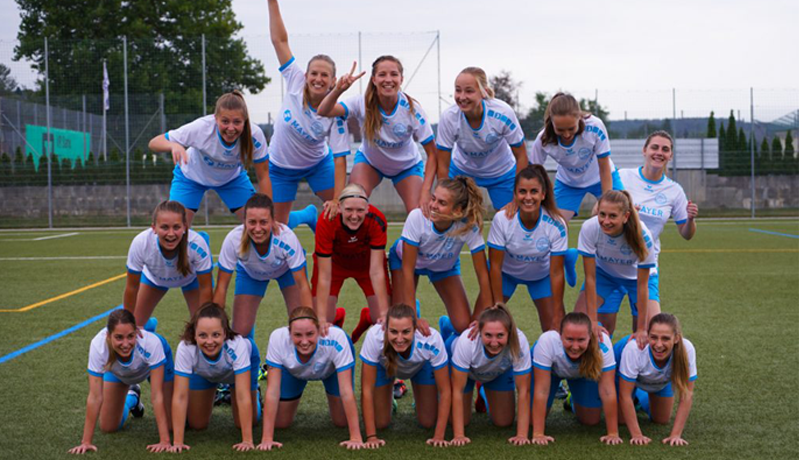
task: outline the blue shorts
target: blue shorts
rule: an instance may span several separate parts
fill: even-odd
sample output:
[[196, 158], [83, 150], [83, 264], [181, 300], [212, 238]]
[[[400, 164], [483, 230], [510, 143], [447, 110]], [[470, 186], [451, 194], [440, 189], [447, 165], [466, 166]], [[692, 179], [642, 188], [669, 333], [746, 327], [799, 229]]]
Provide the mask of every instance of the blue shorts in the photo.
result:
[[[515, 390], [515, 377], [512, 366], [509, 369], [489, 382], [482, 383], [482, 387], [488, 390], [504, 392], [513, 391]], [[464, 393], [470, 393], [473, 391], [475, 384], [475, 380], [468, 378], [467, 383], [464, 388]]]
[[[256, 391], [258, 387], [258, 380], [260, 361], [260, 353], [253, 339], [249, 338], [251, 344], [250, 367], [249, 369], [250, 373], [251, 386], [250, 384], [251, 391]], [[224, 382], [212, 382], [197, 374], [192, 374], [189, 378], [189, 390], [206, 390], [218, 387], [218, 383], [226, 383]], [[231, 383], [231, 387], [235, 387], [235, 383]]]
[[[281, 371], [281, 378], [280, 401], [290, 401], [300, 399], [309, 380], [302, 380], [293, 376], [283, 368]], [[339, 372], [333, 372], [331, 375], [322, 380], [326, 393], [331, 396], [340, 397], [340, 392], [338, 378]], [[351, 381], [353, 385], [353, 391], [355, 391], [354, 378], [355, 380], [355, 360], [352, 365], [343, 371], [351, 369]], [[348, 335], [347, 336], [352, 355], [356, 356], [353, 344]]]
[[272, 198], [275, 203], [282, 203], [295, 201], [298, 185], [301, 180], [306, 179], [314, 194], [327, 190], [334, 189], [334, 173], [335, 169], [334, 165], [333, 154], [329, 152], [329, 154], [318, 163], [312, 167], [301, 169], [296, 169], [282, 168], [269, 162], [269, 175], [272, 185]]
[[415, 165], [393, 176], [385, 174], [370, 163], [362, 152], [359, 149], [354, 156], [353, 166], [360, 163], [365, 163], [375, 170], [379, 175], [381, 180], [385, 178], [390, 178], [395, 185], [407, 178], [411, 176], [417, 176], [424, 179], [424, 164], [421, 160]]
[[[449, 270], [438, 272], [427, 269], [415, 269], [415, 275], [427, 275], [431, 283], [453, 276], [460, 276], [460, 256], [456, 260], [455, 265]], [[397, 246], [401, 241], [401, 239], [397, 239], [393, 244], [389, 252], [389, 266], [390, 270], [402, 270], [402, 260], [398, 255], [396, 250]]]
[[[614, 349], [615, 359], [617, 363], [620, 363], [623, 350], [631, 338], [631, 334], [624, 337], [614, 344]], [[657, 392], [653, 393], [647, 393], [657, 396], [666, 398], [675, 396], [674, 395], [671, 382], [668, 382], [666, 386]], [[618, 371], [615, 377], [617, 392], [619, 395], [619, 380], [621, 377]], [[634, 385], [634, 393], [638, 387]]]
[[176, 166], [173, 172], [173, 178], [170, 189], [170, 194], [169, 199], [179, 202], [187, 208], [196, 212], [199, 208], [204, 194], [207, 190], [215, 190], [219, 196], [231, 212], [243, 207], [247, 201], [255, 192], [255, 190], [246, 172], [243, 170], [240, 175], [224, 185], [218, 186], [208, 186], [200, 184], [184, 176], [179, 166]]
[[448, 177], [452, 179], [460, 175], [470, 177], [475, 180], [476, 184], [487, 189], [490, 198], [495, 209], [499, 210], [512, 201], [514, 196], [514, 185], [516, 174], [516, 169], [512, 168], [506, 173], [498, 177], [490, 178], [479, 177], [463, 172], [451, 161], [449, 170]]
[[[434, 373], [435, 371], [430, 362], [425, 362], [418, 372], [409, 379], [416, 385], [436, 385], [435, 377]], [[380, 387], [394, 383], [395, 377], [388, 375], [385, 368], [380, 364], [366, 363], [368, 362], [361, 360], [367, 365], [375, 367], [377, 371], [375, 386]]]
[[[653, 301], [660, 302], [659, 285], [659, 272], [655, 274], [650, 274], [648, 282], [648, 299]], [[618, 289], [612, 292], [606, 302], [610, 302], [613, 304], [621, 304], [622, 301], [627, 293], [627, 291], [623, 289]]]
[[[140, 278], [140, 283], [154, 288], [166, 292], [171, 288], [161, 286], [157, 284], [145, 276], [144, 272], [142, 272]], [[197, 278], [195, 277], [190, 283], [185, 286], [181, 287], [182, 291], [185, 292], [197, 289], [199, 289], [199, 283]]]
[[[603, 303], [598, 306], [597, 313], [606, 314], [618, 314], [625, 293], [628, 295], [632, 316], [637, 317], [637, 280], [632, 280], [615, 277], [607, 273], [598, 267], [596, 270], [596, 294], [603, 299]], [[585, 282], [581, 289], [585, 290]]]
[[539, 280], [531, 281], [525, 281], [502, 272], [502, 292], [504, 297], [508, 297], [510, 299], [513, 295], [518, 285], [522, 284], [526, 286], [532, 300], [535, 300], [552, 296], [550, 277], [549, 275]]
[[[582, 407], [591, 408], [597, 408], [602, 407], [602, 400], [600, 399], [598, 382], [584, 378], [577, 378], [575, 379], [566, 379], [574, 404]], [[548, 411], [552, 405], [562, 377], [559, 377], [556, 373], [551, 371], [551, 375], [550, 390], [547, 402]], [[531, 378], [531, 395], [534, 394], [535, 377]], [[531, 355], [532, 357], [537, 341], [531, 348]], [[533, 404], [533, 398], [531, 398], [531, 404]]]
[[[236, 272], [235, 290], [234, 295], [250, 295], [264, 297], [270, 280], [256, 280], [250, 277], [244, 269], [237, 265]], [[295, 283], [292, 270], [288, 270], [276, 279], [279, 285], [280, 289], [295, 285]], [[302, 270], [305, 270], [305, 265], [303, 265]]]
[[[164, 383], [173, 382], [174, 380], [174, 362], [171, 347], [164, 337], [159, 334], [154, 334], [161, 340], [165, 355], [165, 360], [163, 364], [164, 368]], [[103, 382], [109, 382], [124, 383], [109, 371], [103, 373]], [[148, 375], [147, 380], [149, 381], [150, 377]]]
[[[585, 187], [573, 187], [565, 184], [556, 179], [554, 188], [554, 192], [558, 208], [571, 211], [577, 216], [579, 212], [580, 205], [586, 193], [590, 193], [598, 199], [602, 194], [601, 182]], [[614, 170], [612, 173], [612, 190], [624, 190], [618, 171]]]

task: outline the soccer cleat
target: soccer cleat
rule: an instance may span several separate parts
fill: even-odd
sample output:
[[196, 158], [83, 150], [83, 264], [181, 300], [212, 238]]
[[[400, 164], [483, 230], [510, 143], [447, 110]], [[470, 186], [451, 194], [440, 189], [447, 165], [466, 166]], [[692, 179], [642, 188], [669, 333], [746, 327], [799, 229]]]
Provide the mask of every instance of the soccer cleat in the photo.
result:
[[351, 335], [352, 341], [353, 343], [357, 343], [361, 336], [372, 324], [371, 318], [370, 311], [368, 307], [364, 307], [361, 311], [360, 316], [359, 323], [353, 331]]
[[565, 255], [564, 260], [565, 277], [567, 282], [570, 287], [574, 287], [576, 285], [577, 281], [576, 265], [578, 258], [579, 252], [574, 248], [568, 248]]
[[268, 375], [268, 366], [266, 363], [259, 367], [258, 374], [258, 381], [266, 380]]
[[566, 383], [564, 379], [559, 382], [559, 386], [554, 396], [555, 399], [566, 399], [569, 394], [569, 391], [566, 385]]
[[487, 406], [483, 396], [482, 388], [482, 384], [480, 382], [476, 382], [476, 387], [478, 390], [476, 399], [475, 404], [475, 411], [478, 413], [487, 413]]
[[401, 399], [407, 392], [407, 388], [403, 380], [398, 379], [394, 381], [393, 394], [394, 399]]
[[136, 399], [136, 404], [131, 407], [130, 410], [131, 415], [135, 418], [142, 418], [144, 414], [145, 409], [141, 401], [141, 390], [139, 384], [136, 384], [129, 387], [128, 395], [133, 395]]
[[398, 409], [398, 405], [397, 400], [393, 399], [392, 400], [392, 411], [393, 415], [396, 415]]
[[229, 384], [219, 384], [216, 391], [215, 395], [214, 404], [215, 406], [225, 404], [231, 405], [231, 393]]
[[346, 313], [345, 309], [337, 306], [336, 311], [335, 318], [333, 324], [338, 327], [342, 328], [344, 324]]
[[566, 397], [564, 400], [563, 407], [566, 412], [574, 412], [572, 402], [572, 397], [571, 392], [568, 392]]

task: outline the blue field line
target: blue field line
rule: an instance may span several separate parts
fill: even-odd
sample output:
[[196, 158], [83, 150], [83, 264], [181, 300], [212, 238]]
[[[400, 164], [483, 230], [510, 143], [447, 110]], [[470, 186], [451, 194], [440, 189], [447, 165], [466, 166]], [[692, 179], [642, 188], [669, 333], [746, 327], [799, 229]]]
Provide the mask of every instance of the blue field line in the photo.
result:
[[121, 304], [112, 309], [84, 321], [71, 327], [25, 347], [1, 357], [0, 358], [0, 365], [19, 356], [49, 343], [87, 326], [95, 322], [105, 318], [113, 311], [122, 307]]
[[799, 239], [800, 237], [799, 235], [789, 234], [770, 231], [751, 228], [750, 227], [749, 231], [754, 232], [767, 234], [792, 238]]

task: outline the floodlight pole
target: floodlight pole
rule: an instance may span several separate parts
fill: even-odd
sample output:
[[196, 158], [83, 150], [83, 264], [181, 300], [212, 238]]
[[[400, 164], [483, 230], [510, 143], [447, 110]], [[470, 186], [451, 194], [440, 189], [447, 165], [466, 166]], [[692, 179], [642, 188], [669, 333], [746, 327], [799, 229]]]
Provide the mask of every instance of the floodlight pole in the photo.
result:
[[750, 114], [751, 118], [750, 135], [750, 145], [751, 167], [751, 218], [755, 218], [755, 154], [754, 147], [755, 143], [754, 132], [754, 127], [755, 123], [754, 116], [754, 100], [753, 89], [751, 86], [750, 91]]
[[45, 158], [47, 161], [48, 195], [48, 227], [53, 229], [53, 202], [52, 179], [52, 168], [50, 155], [50, 151], [54, 151], [53, 145], [54, 145], [51, 135], [51, 116], [50, 103], [49, 80], [49, 53], [47, 36], [44, 40], [45, 81], [46, 103], [47, 137], [47, 143], [49, 143], [49, 148], [47, 148], [47, 144], [43, 143]]

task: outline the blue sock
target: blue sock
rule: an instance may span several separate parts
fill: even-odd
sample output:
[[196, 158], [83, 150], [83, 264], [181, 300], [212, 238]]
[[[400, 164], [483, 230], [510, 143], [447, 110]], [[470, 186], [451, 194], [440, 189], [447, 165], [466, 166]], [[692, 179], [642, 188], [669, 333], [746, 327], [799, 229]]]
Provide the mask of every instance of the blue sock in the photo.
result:
[[643, 390], [636, 388], [634, 394], [638, 401], [640, 409], [644, 411], [648, 416], [648, 417], [652, 419], [650, 411], [649, 402], [649, 394]]
[[481, 397], [485, 403], [486, 411], [487, 416], [490, 416], [490, 409], [488, 399], [486, 396], [485, 390], [485, 386], [481, 384], [481, 387], [479, 391], [479, 397]]
[[247, 334], [246, 338], [251, 339], [249, 340], [255, 341], [255, 326], [253, 326], [253, 327], [249, 333]]
[[118, 429], [122, 429], [123, 426], [128, 417], [131, 410], [133, 408], [138, 404], [139, 399], [136, 395], [132, 393], [128, 393], [126, 397], [125, 403], [124, 407], [121, 421]]
[[452, 358], [452, 350], [454, 341], [460, 336], [456, 334], [451, 334], [445, 342], [445, 347], [447, 351], [448, 355], [448, 359]]
[[158, 325], [158, 321], [156, 317], [152, 317], [148, 319], [143, 328], [147, 331], [153, 333], [155, 333], [156, 329]]
[[415, 299], [416, 301], [416, 312], [417, 318], [419, 318], [421, 317], [420, 310], [420, 303], [419, 299]]
[[309, 205], [301, 211], [292, 211], [290, 214], [287, 226], [292, 230], [302, 224], [306, 224], [311, 228], [312, 232], [316, 232], [317, 212], [317, 208], [313, 205]]
[[449, 338], [455, 334], [455, 331], [447, 315], [445, 315], [440, 317], [438, 324], [440, 333], [443, 339], [443, 341], [447, 342]]
[[260, 396], [260, 392], [256, 392], [256, 397], [257, 413], [256, 422], [257, 422], [261, 421], [262, 417], [262, 405]]
[[564, 265], [566, 281], [570, 287], [574, 287], [577, 282], [576, 263], [578, 259], [579, 254], [576, 248], [568, 248], [564, 258]]

